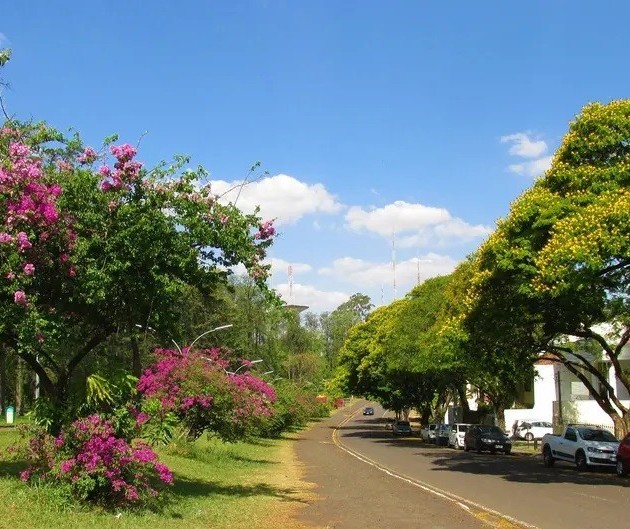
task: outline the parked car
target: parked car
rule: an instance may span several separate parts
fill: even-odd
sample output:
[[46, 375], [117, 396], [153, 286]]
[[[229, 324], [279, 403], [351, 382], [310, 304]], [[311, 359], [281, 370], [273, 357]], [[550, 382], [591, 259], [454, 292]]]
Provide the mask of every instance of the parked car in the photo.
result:
[[456, 423], [451, 426], [451, 428], [449, 436], [448, 445], [456, 449], [464, 449], [464, 440], [465, 434], [471, 425], [466, 423]]
[[531, 442], [535, 439], [541, 439], [546, 434], [553, 434], [553, 427], [551, 423], [543, 421], [527, 421], [529, 422], [524, 422], [519, 425], [516, 432], [516, 436]]
[[393, 423], [392, 432], [395, 435], [412, 435], [412, 430], [409, 421], [398, 420]]
[[451, 429], [451, 424], [440, 424], [436, 426], [435, 433], [435, 443], [440, 446], [448, 446], [449, 442], [449, 437]]
[[465, 434], [464, 439], [464, 451], [475, 450], [479, 453], [483, 451], [488, 451], [493, 454], [498, 451], [502, 451], [507, 455], [511, 453], [512, 445], [510, 440], [501, 429], [495, 426], [481, 425], [471, 425]]
[[366, 416], [370, 415], [374, 415], [374, 408], [372, 407], [365, 407], [363, 410], [363, 415]]
[[542, 448], [543, 462], [546, 467], [552, 467], [557, 459], [576, 463], [577, 469], [584, 470], [592, 466], [617, 466], [617, 450], [619, 446], [619, 442], [613, 434], [606, 430], [594, 426], [569, 424], [562, 435], [547, 434], [542, 439]]
[[427, 424], [421, 428], [421, 436], [424, 441], [430, 443], [435, 443], [435, 431], [438, 424]]
[[619, 445], [617, 452], [617, 456], [616, 469], [617, 475], [623, 476], [630, 472], [630, 432], [622, 439]]

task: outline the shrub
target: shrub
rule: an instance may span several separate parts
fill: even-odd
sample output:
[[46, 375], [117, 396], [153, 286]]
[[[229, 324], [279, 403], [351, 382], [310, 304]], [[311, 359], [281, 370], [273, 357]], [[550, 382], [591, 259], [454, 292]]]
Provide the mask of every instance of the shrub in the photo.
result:
[[240, 374], [227, 372], [228, 361], [222, 358], [219, 348], [194, 352], [185, 347], [181, 352], [167, 349], [156, 349], [157, 362], [143, 373], [136, 387], [144, 399], [143, 408], [150, 408], [151, 412], [145, 430], [162, 430], [155, 422], [162, 423], [170, 414], [174, 414], [186, 430], [189, 439], [195, 439], [205, 431], [214, 433], [226, 441], [235, 441], [257, 433], [263, 421], [273, 413], [272, 405], [276, 398], [275, 390], [262, 380], [246, 372]]
[[34, 483], [41, 482], [60, 486], [75, 498], [107, 506], [119, 506], [139, 504], [156, 497], [158, 493], [157, 486], [173, 483], [172, 472], [157, 460], [157, 456], [147, 444], [141, 441], [129, 442], [124, 438], [116, 436], [112, 423], [95, 414], [85, 418], [76, 420], [55, 437], [38, 427], [25, 428], [22, 432], [24, 437], [29, 437], [24, 445], [18, 448], [18, 455], [26, 459], [29, 465], [21, 474], [22, 481]]

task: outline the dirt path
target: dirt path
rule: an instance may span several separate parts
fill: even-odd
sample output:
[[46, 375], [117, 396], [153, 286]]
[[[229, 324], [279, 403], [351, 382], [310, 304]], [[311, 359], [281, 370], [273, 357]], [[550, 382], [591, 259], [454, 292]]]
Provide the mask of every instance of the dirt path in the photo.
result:
[[433, 496], [360, 461], [338, 448], [333, 442], [332, 435], [335, 427], [349, 416], [362, 407], [363, 403], [358, 401], [299, 435], [295, 445], [296, 456], [304, 472], [304, 480], [315, 484], [316, 500], [309, 501], [307, 506], [300, 510], [299, 519], [317, 528], [336, 529], [396, 528], [405, 529], [429, 528], [434, 529], [487, 529], [487, 526], [452, 503]]

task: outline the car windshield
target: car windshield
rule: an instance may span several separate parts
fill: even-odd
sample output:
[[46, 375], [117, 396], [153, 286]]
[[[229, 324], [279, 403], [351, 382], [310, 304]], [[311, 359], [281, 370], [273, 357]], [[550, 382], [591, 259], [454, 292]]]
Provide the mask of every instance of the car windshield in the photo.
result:
[[503, 433], [498, 427], [494, 426], [480, 426], [479, 428], [481, 433], [486, 434], [504, 435], [503, 434]]
[[409, 422], [405, 421], [398, 421], [397, 424], [399, 426], [409, 426], [410, 424]]
[[614, 435], [609, 432], [605, 430], [586, 428], [579, 428], [578, 430], [581, 438], [587, 441], [614, 442], [618, 442]]
[[458, 431], [461, 432], [466, 432], [468, 430], [469, 426], [470, 425], [458, 425]]

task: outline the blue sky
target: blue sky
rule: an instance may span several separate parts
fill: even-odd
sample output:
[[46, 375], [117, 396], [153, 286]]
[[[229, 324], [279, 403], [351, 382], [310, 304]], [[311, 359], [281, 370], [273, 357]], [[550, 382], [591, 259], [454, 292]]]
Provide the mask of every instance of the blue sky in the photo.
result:
[[[377, 306], [394, 298], [403, 296], [419, 279], [446, 273], [481, 243], [512, 202], [546, 168], [569, 123], [585, 103], [629, 97], [630, 80], [628, 67], [630, 3], [619, 1], [599, 3], [574, 1], [485, 2], [281, 1], [151, 2], [35, 0], [4, 5], [0, 19], [0, 46], [12, 47], [14, 55], [3, 74], [12, 87], [3, 94], [8, 110], [22, 118], [44, 119], [60, 129], [75, 128], [90, 145], [115, 132], [132, 144], [142, 138], [139, 158], [150, 164], [182, 152], [209, 170], [217, 192], [242, 179], [256, 160], [269, 175], [246, 188], [237, 204], [245, 209], [260, 203], [264, 216], [277, 218], [280, 235], [271, 254], [274, 263], [273, 286], [290, 302], [309, 305], [314, 311], [332, 310], [354, 292], [368, 293]], [[293, 266], [293, 290], [289, 297], [288, 264]], [[396, 239], [396, 275], [392, 265], [392, 240]]]

